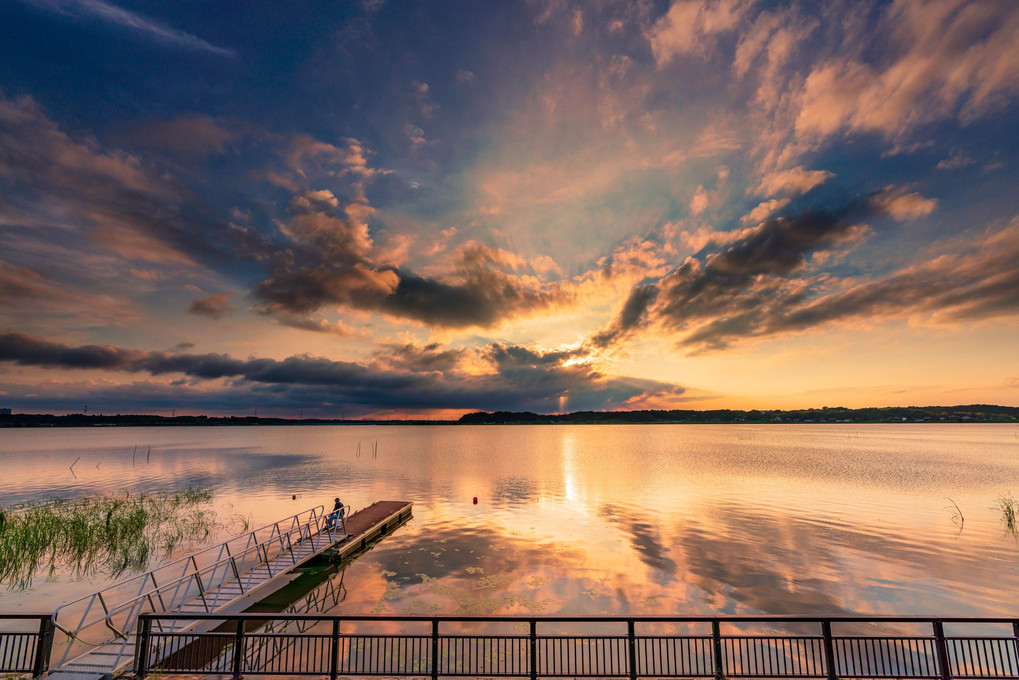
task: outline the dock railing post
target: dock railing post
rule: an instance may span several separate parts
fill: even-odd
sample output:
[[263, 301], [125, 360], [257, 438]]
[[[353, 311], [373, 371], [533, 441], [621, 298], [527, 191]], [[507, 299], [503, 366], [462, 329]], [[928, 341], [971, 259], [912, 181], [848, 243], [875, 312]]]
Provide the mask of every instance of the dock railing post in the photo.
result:
[[633, 619], [627, 620], [628, 636], [629, 675], [630, 680], [636, 680], [637, 676], [636, 639], [635, 641], [635, 623]]
[[244, 632], [244, 619], [238, 618], [234, 639], [233, 672], [232, 674], [233, 680], [240, 680], [243, 658]]
[[339, 648], [340, 620], [335, 618], [332, 623], [330, 673], [330, 680], [336, 680], [338, 676]]
[[55, 627], [51, 616], [47, 616], [41, 617], [32, 672], [33, 677], [40, 678], [47, 672], [55, 631]]
[[439, 620], [433, 617], [432, 622], [431, 645], [431, 676], [432, 680], [437, 680], [439, 673]]
[[148, 673], [148, 651], [150, 640], [152, 620], [142, 613], [138, 623], [138, 638], [135, 653], [135, 674], [137, 678], [144, 679]]
[[837, 680], [837, 671], [834, 650], [833, 640], [830, 621], [822, 621], [822, 627], [825, 661], [827, 672], [827, 680]]
[[932, 621], [933, 627], [940, 670], [940, 676], [941, 680], [951, 680], [951, 672], [949, 662], [949, 658], [944, 631], [943, 622], [939, 620]]
[[712, 635], [713, 649], [714, 675], [717, 680], [724, 680], [723, 662], [720, 629], [720, 621], [716, 619], [712, 621]]
[[530, 668], [530, 676], [531, 680], [537, 680], [537, 675], [538, 664], [537, 655], [537, 637], [536, 632], [537, 622], [534, 618], [529, 620], [529, 646]]

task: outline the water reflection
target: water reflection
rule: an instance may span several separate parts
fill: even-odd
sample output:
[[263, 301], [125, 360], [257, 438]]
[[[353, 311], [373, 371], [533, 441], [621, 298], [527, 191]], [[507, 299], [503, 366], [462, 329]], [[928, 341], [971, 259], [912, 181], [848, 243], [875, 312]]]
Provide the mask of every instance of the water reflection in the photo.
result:
[[[717, 613], [1016, 615], [1010, 598], [1019, 582], [1016, 540], [1005, 532], [992, 504], [1019, 475], [1019, 441], [1012, 426], [811, 426], [352, 427], [160, 429], [5, 432], [0, 444], [6, 472], [0, 483], [0, 497], [9, 502], [122, 489], [157, 490], [192, 484], [213, 490], [219, 513], [242, 514], [258, 526], [339, 496], [356, 509], [379, 499], [413, 500], [415, 519], [348, 567], [345, 580], [349, 593], [338, 606], [344, 613], [689, 614]], [[27, 594], [0, 593], [0, 609], [49, 610], [70, 593], [94, 589], [95, 582], [74, 583], [65, 579], [40, 584]], [[150, 463], [131, 462], [134, 445], [153, 448]], [[961, 531], [947, 508], [950, 495], [967, 518]], [[83, 458], [77, 481], [66, 470], [77, 455]], [[378, 441], [378, 456], [363, 454]]]

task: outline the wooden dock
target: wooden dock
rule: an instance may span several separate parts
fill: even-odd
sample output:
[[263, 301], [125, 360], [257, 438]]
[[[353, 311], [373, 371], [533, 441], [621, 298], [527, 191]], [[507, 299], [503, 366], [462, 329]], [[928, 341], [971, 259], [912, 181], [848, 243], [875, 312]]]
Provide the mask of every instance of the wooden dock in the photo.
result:
[[[224, 578], [215, 585], [208, 584], [200, 588], [198, 594], [165, 611], [187, 614], [238, 613], [288, 583], [294, 576], [294, 571], [315, 558], [324, 555], [337, 559], [342, 559], [366, 547], [408, 520], [412, 513], [412, 503], [403, 501], [379, 501], [352, 514], [346, 519], [344, 530], [323, 528], [320, 517], [315, 533], [301, 532], [298, 538], [280, 534], [272, 543], [278, 550], [273, 556], [263, 549], [265, 558], [243, 573], [235, 573], [233, 578]], [[130, 669], [135, 657], [135, 634], [125, 626], [123, 634], [52, 670], [50, 676], [59, 680], [99, 680], [105, 677], [114, 677]], [[135, 603], [123, 603], [119, 608], [131, 611], [127, 621], [132, 627], [139, 613], [161, 599], [158, 593], [156, 599], [150, 596]], [[203, 628], [209, 622], [183, 618], [175, 621], [167, 632], [182, 633]], [[109, 623], [117, 607], [112, 607], [106, 623], [113, 631], [117, 628]]]

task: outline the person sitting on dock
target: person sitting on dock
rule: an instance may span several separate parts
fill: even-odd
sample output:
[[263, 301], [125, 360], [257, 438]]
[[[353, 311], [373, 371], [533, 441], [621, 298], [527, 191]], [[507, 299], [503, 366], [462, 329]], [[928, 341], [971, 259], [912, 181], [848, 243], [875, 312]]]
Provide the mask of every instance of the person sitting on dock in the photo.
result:
[[338, 521], [342, 526], [344, 523], [344, 505], [337, 496], [334, 500], [334, 507], [328, 518], [328, 520], [325, 529], [332, 529]]

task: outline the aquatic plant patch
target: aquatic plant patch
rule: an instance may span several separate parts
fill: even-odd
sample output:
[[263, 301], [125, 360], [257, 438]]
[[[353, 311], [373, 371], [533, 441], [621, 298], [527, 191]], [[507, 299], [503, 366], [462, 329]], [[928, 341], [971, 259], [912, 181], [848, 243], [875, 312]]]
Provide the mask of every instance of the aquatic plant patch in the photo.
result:
[[75, 579], [97, 573], [106, 573], [115, 578], [129, 570], [141, 571], [147, 567], [152, 559], [166, 557], [177, 547], [192, 545], [205, 540], [217, 529], [216, 514], [211, 507], [212, 493], [207, 491], [189, 488], [175, 493], [129, 493], [93, 496], [71, 500], [54, 498], [51, 502], [4, 507], [0, 508], [0, 582], [13, 589], [30, 587], [33, 578], [44, 572], [51, 575], [60, 569], [68, 569]]

